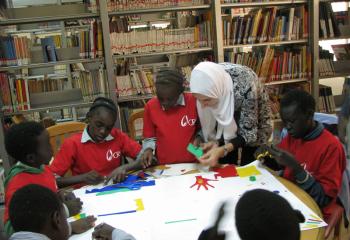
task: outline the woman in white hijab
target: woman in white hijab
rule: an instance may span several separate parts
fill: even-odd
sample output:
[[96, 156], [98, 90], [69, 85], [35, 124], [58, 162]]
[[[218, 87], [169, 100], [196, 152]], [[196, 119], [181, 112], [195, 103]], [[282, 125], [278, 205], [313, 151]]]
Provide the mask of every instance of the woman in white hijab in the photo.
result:
[[225, 63], [219, 64], [211, 62], [201, 62], [192, 70], [190, 82], [190, 88], [192, 93], [197, 99], [197, 108], [202, 128], [203, 138], [205, 142], [203, 146], [204, 155], [198, 160], [203, 164], [213, 166], [217, 165], [220, 158], [220, 163], [232, 163], [244, 165], [253, 161], [256, 148], [261, 144], [266, 144], [270, 136], [272, 130], [270, 121], [271, 117], [271, 110], [269, 105], [268, 96], [263, 86], [261, 86], [256, 75], [250, 68], [237, 64]]

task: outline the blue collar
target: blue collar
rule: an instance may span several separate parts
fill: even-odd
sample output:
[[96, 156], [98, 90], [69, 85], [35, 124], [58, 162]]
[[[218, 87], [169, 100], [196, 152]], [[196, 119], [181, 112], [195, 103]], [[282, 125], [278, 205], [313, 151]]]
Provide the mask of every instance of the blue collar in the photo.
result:
[[324, 129], [324, 128], [323, 124], [317, 121], [315, 121], [316, 123], [316, 128], [308, 134], [302, 138], [304, 139], [302, 140], [308, 141], [313, 140], [320, 136], [322, 133]]

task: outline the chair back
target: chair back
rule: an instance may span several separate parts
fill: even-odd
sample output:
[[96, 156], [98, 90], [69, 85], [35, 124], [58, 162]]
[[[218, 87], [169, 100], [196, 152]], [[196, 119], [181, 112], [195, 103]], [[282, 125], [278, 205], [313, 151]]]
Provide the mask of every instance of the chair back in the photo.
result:
[[66, 122], [64, 123], [60, 123], [56, 125], [47, 128], [48, 134], [49, 132], [50, 142], [54, 156], [55, 156], [64, 140], [66, 138], [75, 133], [79, 133], [83, 131], [86, 126], [86, 124], [81, 122]]
[[143, 124], [144, 110], [140, 110], [131, 114], [128, 119], [128, 126], [129, 134], [130, 138], [137, 140], [141, 140], [142, 136]]

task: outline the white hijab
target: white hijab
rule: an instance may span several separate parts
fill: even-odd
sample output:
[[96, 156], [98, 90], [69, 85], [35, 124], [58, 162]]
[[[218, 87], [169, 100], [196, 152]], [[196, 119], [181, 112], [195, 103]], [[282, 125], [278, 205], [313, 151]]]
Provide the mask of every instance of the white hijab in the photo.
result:
[[[197, 93], [211, 98], [215, 98], [219, 100], [218, 104], [216, 108], [208, 107], [203, 108], [201, 104], [197, 100], [197, 108], [205, 141], [208, 141], [216, 139], [220, 139], [223, 134], [225, 142], [226, 142], [236, 137], [237, 127], [234, 117], [234, 99], [232, 78], [230, 76], [225, 70], [223, 66], [219, 64], [211, 62], [200, 62], [192, 71], [190, 81], [190, 89], [192, 93]], [[216, 122], [217, 124], [217, 130], [216, 127]]]

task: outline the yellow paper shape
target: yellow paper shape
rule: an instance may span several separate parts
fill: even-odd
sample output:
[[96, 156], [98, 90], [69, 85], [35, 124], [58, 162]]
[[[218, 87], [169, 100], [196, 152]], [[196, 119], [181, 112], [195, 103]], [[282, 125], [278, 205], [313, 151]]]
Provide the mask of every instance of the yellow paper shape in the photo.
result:
[[142, 199], [135, 199], [136, 207], [137, 205], [136, 211], [143, 211], [144, 209], [144, 207]]
[[240, 167], [236, 168], [238, 174], [241, 178], [246, 177], [252, 176], [261, 175], [260, 171], [254, 166], [249, 166], [245, 167]]

